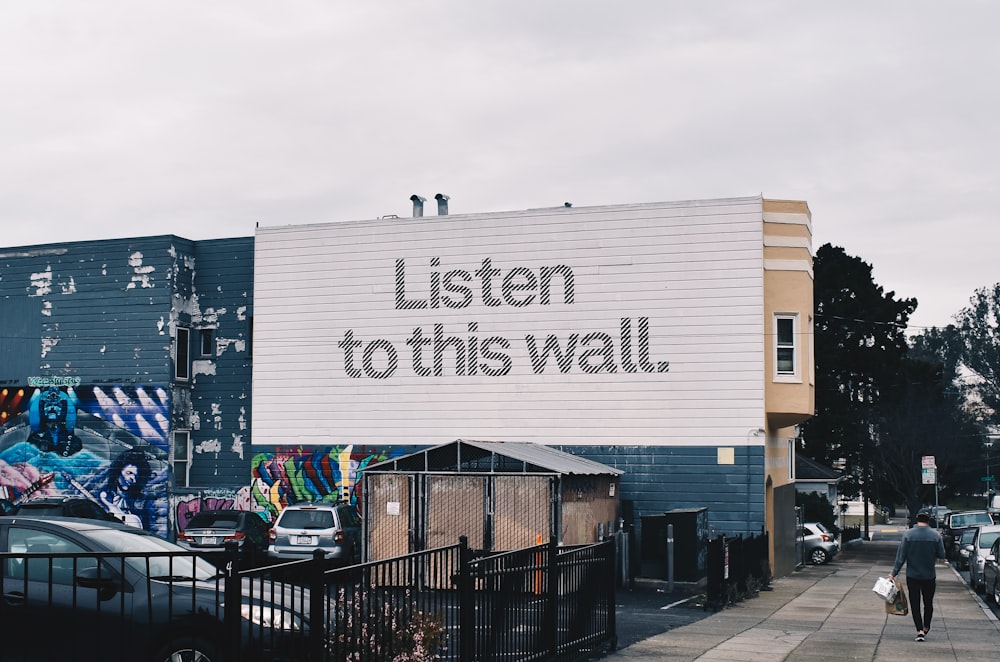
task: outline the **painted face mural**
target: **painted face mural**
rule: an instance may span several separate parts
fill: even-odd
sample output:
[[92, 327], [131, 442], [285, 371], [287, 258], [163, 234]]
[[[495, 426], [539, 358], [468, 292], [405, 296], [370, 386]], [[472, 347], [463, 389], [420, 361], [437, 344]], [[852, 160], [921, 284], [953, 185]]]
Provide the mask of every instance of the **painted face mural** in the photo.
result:
[[128, 524], [146, 529], [165, 536], [167, 531], [168, 439], [168, 400], [165, 390], [155, 387], [102, 385], [98, 386], [50, 386], [0, 389], [0, 497], [14, 506], [36, 496], [65, 496], [90, 499]]

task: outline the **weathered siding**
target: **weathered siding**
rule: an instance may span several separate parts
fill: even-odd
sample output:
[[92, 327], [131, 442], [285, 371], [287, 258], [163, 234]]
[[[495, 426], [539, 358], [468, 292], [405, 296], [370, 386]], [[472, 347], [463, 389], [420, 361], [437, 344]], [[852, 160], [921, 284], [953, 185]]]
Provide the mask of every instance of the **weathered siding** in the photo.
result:
[[[250, 477], [251, 357], [251, 327], [253, 308], [253, 238], [242, 238], [196, 242], [192, 296], [197, 303], [189, 307], [192, 341], [191, 411], [188, 419], [193, 450], [191, 485], [204, 487], [231, 486], [247, 486]], [[211, 355], [201, 357], [198, 331], [210, 328], [214, 337]]]
[[3, 379], [25, 384], [29, 376], [77, 375], [86, 383], [163, 383], [169, 380], [171, 369], [169, 330], [166, 325], [171, 304], [175, 260], [171, 254], [174, 237], [161, 237], [55, 244], [43, 248], [0, 249], [0, 300], [28, 297], [41, 323], [40, 337], [34, 339], [34, 351], [29, 354], [29, 374], [11, 374], [5, 367]]
[[[32, 495], [61, 495], [90, 498], [113, 513], [169, 538], [170, 508], [189, 505], [171, 501], [171, 431], [188, 428], [193, 436], [192, 483], [219, 493], [243, 494], [239, 503], [249, 507], [250, 458], [243, 452], [248, 438], [251, 375], [249, 345], [253, 276], [253, 237], [196, 243], [173, 235], [0, 249], [0, 348], [17, 356], [0, 362], [0, 497], [16, 502]], [[174, 381], [174, 338], [178, 324], [192, 328], [190, 381]], [[139, 480], [122, 501], [114, 499], [117, 479], [124, 464], [138, 465]], [[209, 356], [200, 357], [197, 330], [211, 327], [217, 338]], [[57, 419], [47, 419], [53, 405], [60, 410]]]

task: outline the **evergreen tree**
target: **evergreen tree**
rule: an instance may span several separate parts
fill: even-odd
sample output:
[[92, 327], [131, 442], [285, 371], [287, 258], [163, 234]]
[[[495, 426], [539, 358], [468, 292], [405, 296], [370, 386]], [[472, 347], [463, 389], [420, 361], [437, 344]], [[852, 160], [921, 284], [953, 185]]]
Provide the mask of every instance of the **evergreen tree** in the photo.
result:
[[803, 452], [811, 458], [842, 470], [847, 478], [842, 487], [844, 494], [851, 497], [863, 490], [870, 499], [877, 499], [876, 470], [878, 429], [881, 422], [878, 407], [885, 387], [896, 383], [907, 348], [905, 333], [909, 318], [917, 304], [915, 299], [896, 300], [894, 291], [886, 292], [873, 279], [871, 265], [856, 257], [847, 255], [843, 248], [825, 244], [818, 249], [814, 261], [816, 396], [816, 415], [802, 426]]

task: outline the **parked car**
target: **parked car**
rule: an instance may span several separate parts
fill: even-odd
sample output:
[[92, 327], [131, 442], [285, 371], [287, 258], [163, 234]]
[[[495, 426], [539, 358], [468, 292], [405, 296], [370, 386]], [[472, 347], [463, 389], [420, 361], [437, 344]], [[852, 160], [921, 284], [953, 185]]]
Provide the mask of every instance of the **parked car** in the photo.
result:
[[994, 543], [1000, 536], [1000, 525], [985, 525], [976, 528], [969, 553], [969, 586], [978, 593], [985, 591], [984, 571], [985, 559]]
[[996, 605], [1000, 605], [1000, 538], [997, 538], [984, 559], [983, 576], [983, 581], [987, 597], [991, 598]]
[[28, 500], [14, 507], [8, 514], [17, 514], [38, 517], [44, 517], [53, 516], [91, 519], [108, 522], [120, 522], [120, 520], [93, 501], [86, 498], [66, 497], [41, 497]]
[[[62, 517], [40, 518], [17, 515], [0, 517], [0, 545], [4, 602], [1, 608], [5, 632], [2, 657], [6, 661], [127, 659], [145, 662], [172, 660], [216, 661], [228, 650], [224, 579], [219, 569], [207, 560], [153, 534], [119, 523]], [[239, 585], [243, 599], [238, 606], [244, 652], [239, 659], [282, 659], [277, 651], [287, 651], [292, 660], [308, 634], [308, 623], [294, 611], [296, 604], [309, 602], [307, 589], [244, 577]], [[58, 630], [44, 630], [47, 623]]]
[[835, 535], [819, 522], [803, 523], [800, 533], [803, 543], [803, 552], [806, 558], [811, 564], [818, 565], [827, 563], [837, 555], [840, 548]]
[[955, 562], [959, 556], [959, 543], [962, 529], [975, 526], [992, 525], [994, 520], [986, 510], [952, 512], [945, 517], [945, 525], [941, 532], [948, 560]]
[[973, 543], [978, 527], [969, 527], [961, 531], [961, 536], [958, 542], [959, 550], [956, 559], [956, 564], [959, 570], [968, 570], [970, 557], [973, 551]]
[[322, 550], [333, 566], [340, 566], [359, 563], [361, 559], [361, 520], [351, 505], [345, 501], [336, 503], [298, 504], [289, 506], [282, 510], [271, 529], [268, 555], [271, 559], [287, 560], [311, 558], [315, 549]]
[[178, 533], [176, 541], [178, 545], [191, 551], [214, 557], [225, 553], [227, 543], [234, 542], [237, 547], [236, 551], [241, 560], [250, 563], [255, 563], [266, 558], [269, 541], [270, 523], [254, 512], [228, 509], [200, 510], [186, 524], [182, 532]]

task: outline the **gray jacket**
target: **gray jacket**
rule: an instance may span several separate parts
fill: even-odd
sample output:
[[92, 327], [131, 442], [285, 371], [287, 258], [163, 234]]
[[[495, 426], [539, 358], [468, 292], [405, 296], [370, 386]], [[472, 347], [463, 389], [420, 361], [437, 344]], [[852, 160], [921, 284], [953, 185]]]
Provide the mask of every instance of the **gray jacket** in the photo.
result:
[[942, 537], [931, 527], [918, 524], [906, 532], [898, 548], [892, 575], [897, 576], [905, 562], [907, 566], [907, 578], [926, 580], [936, 579], [935, 563], [938, 558], [942, 559], [946, 558]]

